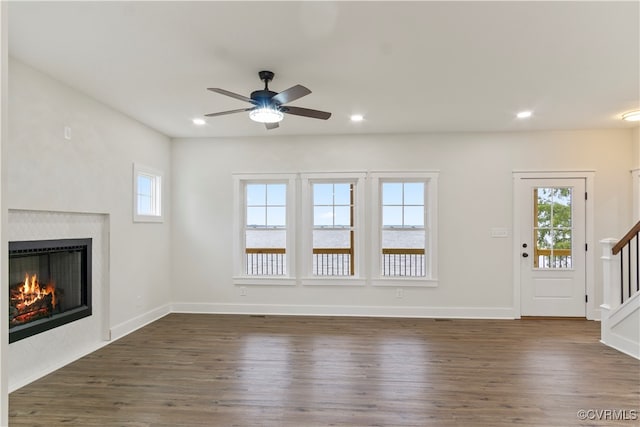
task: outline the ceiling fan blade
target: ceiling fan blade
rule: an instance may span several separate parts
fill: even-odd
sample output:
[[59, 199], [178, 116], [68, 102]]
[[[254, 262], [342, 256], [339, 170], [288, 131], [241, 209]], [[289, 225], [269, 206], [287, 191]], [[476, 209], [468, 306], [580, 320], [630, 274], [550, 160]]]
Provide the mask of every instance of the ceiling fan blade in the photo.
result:
[[331, 113], [322, 111], [304, 108], [291, 106], [285, 106], [280, 109], [284, 113], [301, 116], [319, 119], [326, 120], [331, 117]]
[[271, 98], [272, 101], [282, 105], [293, 101], [307, 95], [311, 93], [309, 89], [301, 85], [296, 85], [279, 93]]
[[217, 88], [208, 88], [207, 90], [221, 94], [234, 98], [251, 103], [255, 102], [251, 99], [245, 96], [228, 91], [223, 89]]
[[269, 130], [274, 129], [279, 127], [278, 121], [274, 123], [265, 123], [265, 126], [267, 130]]
[[249, 111], [253, 109], [254, 108], [245, 108], [243, 109], [239, 109], [226, 111], [215, 113], [206, 114], [205, 116], [208, 117], [213, 117], [225, 115], [242, 112]]

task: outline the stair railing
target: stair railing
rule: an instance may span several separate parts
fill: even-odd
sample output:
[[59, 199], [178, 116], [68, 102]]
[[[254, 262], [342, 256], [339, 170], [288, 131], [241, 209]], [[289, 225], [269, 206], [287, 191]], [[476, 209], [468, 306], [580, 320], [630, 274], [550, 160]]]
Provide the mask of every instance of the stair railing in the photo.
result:
[[636, 293], [640, 291], [640, 276], [638, 266], [639, 266], [640, 246], [640, 222], [638, 222], [620, 241], [613, 246], [611, 252], [613, 256], [619, 255], [619, 282], [620, 292], [619, 299], [621, 305]]

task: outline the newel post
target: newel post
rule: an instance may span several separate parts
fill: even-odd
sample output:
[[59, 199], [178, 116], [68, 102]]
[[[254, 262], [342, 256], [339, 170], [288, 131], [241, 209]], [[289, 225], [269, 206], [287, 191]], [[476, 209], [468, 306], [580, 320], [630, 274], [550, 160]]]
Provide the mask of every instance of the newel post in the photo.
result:
[[612, 253], [612, 249], [618, 241], [612, 238], [608, 238], [600, 241], [602, 249], [602, 255], [601, 257], [603, 269], [603, 303], [601, 307], [603, 310], [603, 319], [605, 315], [605, 310], [610, 310], [614, 309], [620, 305], [621, 291], [619, 280], [620, 280], [620, 271], [618, 256], [614, 256]]

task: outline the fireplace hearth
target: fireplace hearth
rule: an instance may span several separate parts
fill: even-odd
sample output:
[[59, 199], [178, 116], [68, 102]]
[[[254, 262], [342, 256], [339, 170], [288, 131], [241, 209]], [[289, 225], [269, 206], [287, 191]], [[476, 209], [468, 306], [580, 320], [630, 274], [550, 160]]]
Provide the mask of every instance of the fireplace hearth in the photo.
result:
[[92, 239], [62, 239], [58, 240], [46, 240], [9, 242], [9, 343], [14, 342], [91, 315], [91, 267]]

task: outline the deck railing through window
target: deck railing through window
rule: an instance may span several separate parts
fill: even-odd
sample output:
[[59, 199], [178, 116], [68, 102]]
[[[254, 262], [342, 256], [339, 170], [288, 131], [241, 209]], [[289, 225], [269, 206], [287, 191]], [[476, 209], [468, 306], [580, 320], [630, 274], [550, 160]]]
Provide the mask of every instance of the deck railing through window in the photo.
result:
[[640, 221], [611, 249], [614, 256], [619, 254], [620, 260], [620, 279], [621, 299], [620, 303], [623, 303], [636, 293], [640, 291], [639, 262], [640, 236]]
[[572, 268], [572, 264], [571, 249], [542, 249], [536, 248], [534, 251], [534, 268], [547, 269], [567, 269]]
[[286, 269], [286, 248], [245, 248], [246, 260], [246, 275], [267, 275], [272, 276], [285, 275]]
[[410, 248], [382, 248], [382, 276], [407, 277], [423, 277], [426, 275], [425, 254], [424, 249]]
[[312, 270], [314, 275], [319, 276], [347, 276], [354, 275], [353, 250], [349, 248], [313, 248], [313, 261]]
[[[426, 277], [425, 249], [413, 248], [382, 248], [381, 271], [382, 276], [403, 277]], [[354, 276], [353, 250], [349, 248], [313, 248], [313, 256], [312, 273], [317, 276]], [[246, 275], [284, 275], [286, 271], [286, 248], [246, 248]]]

